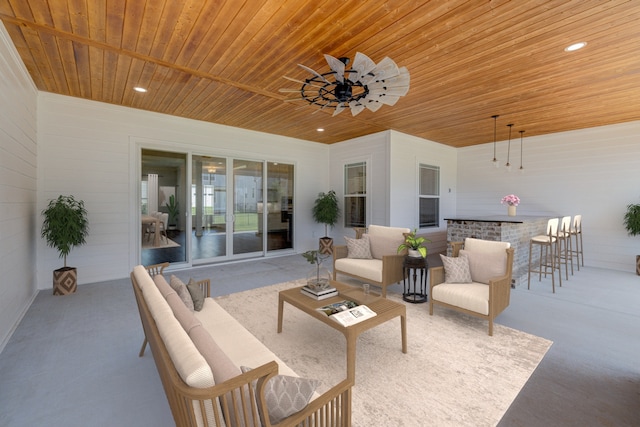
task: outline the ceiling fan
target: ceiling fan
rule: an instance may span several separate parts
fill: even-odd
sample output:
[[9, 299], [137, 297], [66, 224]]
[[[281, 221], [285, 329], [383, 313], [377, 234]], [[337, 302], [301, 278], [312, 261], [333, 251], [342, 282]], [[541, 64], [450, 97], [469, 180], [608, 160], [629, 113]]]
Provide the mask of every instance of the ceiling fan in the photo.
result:
[[410, 76], [406, 67], [398, 67], [394, 61], [387, 57], [377, 64], [364, 54], [357, 52], [351, 68], [346, 68], [350, 60], [345, 57], [338, 58], [325, 54], [324, 56], [331, 70], [322, 74], [301, 64], [297, 64], [302, 68], [313, 75], [303, 81], [285, 76], [289, 80], [301, 84], [300, 89], [280, 89], [281, 92], [294, 93], [299, 93], [301, 97], [286, 100], [291, 101], [303, 100], [314, 106], [320, 107], [317, 111], [327, 108], [334, 108], [333, 117], [349, 107], [354, 117], [366, 108], [373, 112], [377, 111], [382, 105], [394, 105], [400, 97], [406, 95], [409, 89]]

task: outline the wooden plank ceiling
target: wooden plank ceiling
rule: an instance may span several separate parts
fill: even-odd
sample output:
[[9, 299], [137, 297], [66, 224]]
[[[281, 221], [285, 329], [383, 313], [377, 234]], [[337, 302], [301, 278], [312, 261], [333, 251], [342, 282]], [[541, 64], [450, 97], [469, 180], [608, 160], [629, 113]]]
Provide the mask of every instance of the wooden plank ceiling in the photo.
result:
[[[498, 141], [507, 139], [508, 123], [514, 123], [513, 132], [525, 130], [524, 137], [640, 120], [640, 1], [564, 0], [449, 0], [445, 1], [391, 0], [387, 1], [301, 0], [0, 0], [0, 17], [39, 90], [329, 144], [389, 129], [457, 147], [493, 142], [493, 114], [498, 114]], [[279, 92], [279, 88], [299, 88], [295, 83], [285, 80], [283, 75], [302, 80], [312, 76], [296, 64], [302, 64], [320, 72], [330, 71], [323, 54], [351, 58], [359, 51], [377, 62], [388, 56], [411, 73], [411, 89], [393, 106], [384, 106], [375, 113], [366, 110], [353, 118], [348, 110], [333, 118], [330, 111], [315, 112], [302, 101], [286, 102], [295, 95]], [[585, 48], [568, 54], [563, 48], [579, 40], [589, 43]], [[133, 91], [135, 85], [149, 90], [143, 94]]]

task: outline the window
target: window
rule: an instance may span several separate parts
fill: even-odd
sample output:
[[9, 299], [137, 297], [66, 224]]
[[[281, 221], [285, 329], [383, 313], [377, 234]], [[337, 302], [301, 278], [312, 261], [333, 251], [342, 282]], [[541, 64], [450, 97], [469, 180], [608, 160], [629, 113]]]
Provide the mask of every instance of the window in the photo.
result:
[[344, 184], [344, 227], [366, 227], [366, 162], [359, 162], [345, 165], [344, 175], [345, 179]]
[[429, 227], [437, 227], [439, 223], [439, 167], [421, 164], [419, 165], [419, 224], [420, 228]]

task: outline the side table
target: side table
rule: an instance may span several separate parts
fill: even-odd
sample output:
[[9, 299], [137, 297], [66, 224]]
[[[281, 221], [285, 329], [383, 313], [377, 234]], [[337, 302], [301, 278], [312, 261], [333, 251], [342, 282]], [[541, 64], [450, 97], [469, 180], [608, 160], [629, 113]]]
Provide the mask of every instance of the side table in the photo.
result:
[[[428, 263], [426, 258], [405, 256], [403, 262], [403, 285], [404, 289], [403, 294], [403, 300], [412, 303], [422, 303], [427, 302], [428, 297], [426, 292], [427, 286]], [[419, 273], [419, 281], [418, 278], [418, 271]]]

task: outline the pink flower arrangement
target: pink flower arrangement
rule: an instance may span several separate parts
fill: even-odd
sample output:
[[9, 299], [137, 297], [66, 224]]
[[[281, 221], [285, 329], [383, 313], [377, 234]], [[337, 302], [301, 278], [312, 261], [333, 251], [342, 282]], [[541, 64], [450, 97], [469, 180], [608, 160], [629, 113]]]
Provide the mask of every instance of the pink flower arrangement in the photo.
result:
[[511, 195], [504, 196], [501, 201], [501, 204], [507, 204], [511, 206], [518, 206], [520, 202], [520, 198], [513, 194], [509, 194]]

